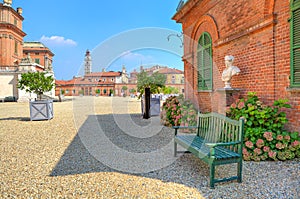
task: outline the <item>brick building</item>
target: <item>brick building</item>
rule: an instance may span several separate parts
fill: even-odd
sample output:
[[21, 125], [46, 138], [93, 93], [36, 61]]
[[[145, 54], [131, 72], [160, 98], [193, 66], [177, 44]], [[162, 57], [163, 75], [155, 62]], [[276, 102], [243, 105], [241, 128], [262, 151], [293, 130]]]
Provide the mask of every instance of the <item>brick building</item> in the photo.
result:
[[[148, 75], [152, 75], [153, 73], [157, 72], [166, 76], [166, 80], [165, 85], [166, 86], [177, 88], [180, 94], [184, 94], [184, 72], [181, 70], [175, 68], [171, 68], [167, 66], [154, 65], [154, 66], [147, 68], [142, 67], [144, 66], [140, 66], [140, 71], [144, 71], [147, 72]], [[130, 75], [129, 82], [132, 83], [136, 84], [137, 82], [137, 75], [138, 73], [135, 69], [134, 71], [130, 73]]]
[[164, 85], [172, 87], [177, 88], [180, 94], [184, 94], [184, 72], [178, 69], [166, 67], [165, 68], [161, 68], [157, 70], [158, 73], [163, 74], [166, 76], [166, 84]]
[[[24, 19], [22, 15], [23, 11], [22, 8], [13, 9], [11, 6], [12, 2], [11, 0], [3, 0], [4, 4], [0, 3], [0, 89], [0, 100], [9, 97], [16, 99], [19, 101], [27, 101], [31, 98], [35, 98], [35, 95], [27, 93], [18, 89], [17, 84], [21, 74], [22, 73], [30, 71], [48, 71], [53, 77], [52, 62], [52, 57], [55, 55], [45, 46], [39, 42], [24, 42], [24, 38], [27, 34], [22, 29], [22, 23]], [[46, 93], [49, 95], [54, 96], [54, 89], [53, 92]]]
[[[230, 104], [226, 95], [232, 98], [245, 96], [249, 91], [256, 92], [263, 102], [270, 104], [275, 100], [282, 98], [286, 98], [292, 106], [292, 109], [287, 110], [289, 122], [287, 127], [291, 130], [300, 131], [300, 22], [300, 0], [251, 0], [229, 0], [225, 1], [207, 0], [188, 0], [178, 8], [172, 19], [181, 24], [184, 35], [184, 57], [183, 55], [185, 79], [186, 83], [185, 88], [186, 97], [196, 102], [202, 112], [211, 111], [224, 112], [224, 108]], [[229, 95], [224, 87], [224, 83], [221, 78], [222, 72], [225, 68], [224, 59], [225, 55], [233, 55], [235, 59], [234, 65], [240, 68], [241, 72], [239, 75], [232, 78], [232, 88]]]
[[126, 69], [123, 65], [122, 71], [110, 71], [106, 72], [104, 69], [102, 72], [92, 72], [92, 58], [88, 49], [85, 54], [84, 61], [84, 77], [74, 77], [73, 79], [65, 81], [63, 80], [56, 80], [56, 84], [55, 95], [63, 94], [66, 96], [76, 96], [80, 95], [91, 96], [97, 95], [102, 96], [109, 96], [112, 94], [118, 96], [123, 96], [124, 91], [122, 90], [123, 86], [126, 86], [128, 90], [134, 88], [136, 88], [136, 84], [130, 84], [128, 81], [128, 77], [126, 71]]
[[[56, 86], [55, 95], [63, 94], [66, 96], [75, 96], [82, 95], [89, 96], [91, 95], [110, 96], [112, 92], [116, 97], [117, 96], [129, 95], [131, 89], [137, 90], [137, 76], [138, 72], [135, 70], [128, 75], [125, 66], [122, 67], [122, 71], [110, 71], [106, 72], [104, 69], [102, 72], [92, 72], [92, 58], [88, 49], [85, 54], [84, 63], [84, 73], [85, 73], [83, 77], [74, 77], [73, 79], [65, 81], [63, 80], [56, 80]], [[140, 70], [146, 71], [150, 75], [154, 73], [154, 72], [158, 72], [166, 75], [167, 79], [166, 86], [171, 86], [177, 88], [181, 94], [184, 92], [184, 76], [183, 71], [176, 69], [169, 68], [165, 66], [160, 66], [156, 65], [149, 68], [144, 68], [141, 65]], [[122, 89], [126, 86], [126, 90]]]
[[73, 79], [65, 81], [63, 80], [56, 80], [56, 90], [55, 94], [58, 95], [62, 93], [66, 96], [76, 96], [81, 95], [90, 96], [90, 95], [94, 96], [98, 94], [100, 96], [109, 96], [113, 94], [117, 96], [121, 96], [123, 92], [122, 90], [122, 86], [126, 85], [129, 90], [132, 87], [136, 88], [136, 85], [130, 86], [132, 84], [127, 84], [122, 81], [123, 72], [118, 72], [110, 71], [108, 72], [92, 72], [81, 77], [74, 77]]
[[23, 45], [23, 57], [27, 57], [29, 54], [33, 61], [33, 62], [40, 65], [44, 67], [45, 70], [52, 70], [53, 57], [54, 55], [51, 51], [50, 49], [40, 42], [24, 42]]

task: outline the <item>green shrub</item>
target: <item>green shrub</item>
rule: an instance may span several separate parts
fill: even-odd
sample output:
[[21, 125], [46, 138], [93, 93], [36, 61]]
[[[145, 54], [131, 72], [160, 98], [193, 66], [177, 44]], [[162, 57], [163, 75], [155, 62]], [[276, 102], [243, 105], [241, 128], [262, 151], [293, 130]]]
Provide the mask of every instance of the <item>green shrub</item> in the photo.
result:
[[252, 160], [256, 161], [265, 160], [283, 160], [292, 159], [296, 157], [300, 157], [300, 134], [297, 132], [288, 132], [283, 129], [285, 124], [288, 122], [286, 115], [282, 108], [291, 108], [286, 99], [281, 99], [274, 101], [273, 106], [267, 106], [262, 103], [256, 95], [257, 94], [249, 91], [247, 98], [238, 100], [237, 102], [232, 104], [227, 112], [227, 116], [237, 120], [241, 117], [246, 118], [245, 127], [245, 136], [243, 152], [243, 156], [244, 160]]
[[166, 99], [166, 100], [163, 104], [161, 114], [161, 123], [166, 126], [195, 126], [197, 123], [197, 111], [194, 106], [190, 101], [184, 100], [184, 98], [182, 94], [181, 96], [177, 97], [176, 96], [172, 96]]

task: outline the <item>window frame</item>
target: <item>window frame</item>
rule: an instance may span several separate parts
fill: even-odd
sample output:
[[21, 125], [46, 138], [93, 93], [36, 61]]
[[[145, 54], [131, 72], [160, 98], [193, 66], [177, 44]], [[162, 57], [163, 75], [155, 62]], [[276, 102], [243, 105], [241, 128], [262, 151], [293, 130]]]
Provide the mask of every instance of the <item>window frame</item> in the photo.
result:
[[36, 64], [40, 64], [40, 59], [39, 58], [35, 58], [34, 61]]
[[18, 42], [19, 41], [15, 40], [14, 47], [14, 54], [18, 55]]
[[[299, 82], [295, 82], [294, 78], [295, 72], [295, 67], [294, 52], [295, 50], [299, 50], [300, 52], [300, 43], [296, 45], [294, 43], [294, 13], [296, 10], [300, 12], [300, 1], [298, 0], [297, 2], [294, 0], [292, 0], [290, 6], [290, 11], [291, 15], [290, 22], [290, 78], [290, 87], [293, 88], [300, 88], [300, 80]], [[299, 60], [300, 58], [300, 57], [298, 58]]]
[[[197, 82], [198, 92], [205, 91], [212, 91], [213, 87], [213, 72], [212, 53], [212, 39], [209, 33], [207, 32], [203, 32], [200, 37], [197, 44]], [[205, 54], [205, 50], [209, 48], [210, 66], [206, 67], [203, 65], [205, 65], [205, 61], [203, 58]], [[201, 83], [199, 76], [202, 74], [204, 74], [204, 70], [207, 70], [205, 69], [210, 69], [209, 76], [209, 80], [208, 77], [201, 78]], [[209, 44], [207, 44], [205, 45], [204, 41], [206, 35], [209, 39]], [[200, 60], [199, 55], [201, 52], [201, 66], [199, 61]], [[206, 82], [208, 82], [210, 83], [210, 87], [208, 86]]]

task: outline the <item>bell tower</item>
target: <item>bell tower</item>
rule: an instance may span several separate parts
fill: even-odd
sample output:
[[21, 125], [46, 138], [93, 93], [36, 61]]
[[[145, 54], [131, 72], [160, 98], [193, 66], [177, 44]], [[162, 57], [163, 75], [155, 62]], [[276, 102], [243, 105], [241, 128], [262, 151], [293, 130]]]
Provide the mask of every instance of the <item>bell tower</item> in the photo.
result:
[[88, 49], [86, 52], [84, 62], [85, 60], [85, 75], [90, 74], [92, 71], [92, 61], [91, 57], [90, 52]]

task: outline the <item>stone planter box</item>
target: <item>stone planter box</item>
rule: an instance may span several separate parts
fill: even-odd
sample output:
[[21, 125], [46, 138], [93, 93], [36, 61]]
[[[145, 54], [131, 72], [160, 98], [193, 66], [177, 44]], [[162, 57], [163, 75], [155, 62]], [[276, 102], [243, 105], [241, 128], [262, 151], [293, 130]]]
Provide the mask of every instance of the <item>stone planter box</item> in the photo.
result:
[[[158, 98], [151, 98], [150, 101], [150, 116], [156, 116], [160, 115], [160, 99]], [[144, 103], [144, 99], [142, 98], [141, 102], [142, 116], [144, 113], [145, 107]]]
[[31, 121], [36, 120], [49, 120], [53, 118], [53, 100], [42, 100], [40, 101], [31, 101], [30, 104], [30, 119]]

